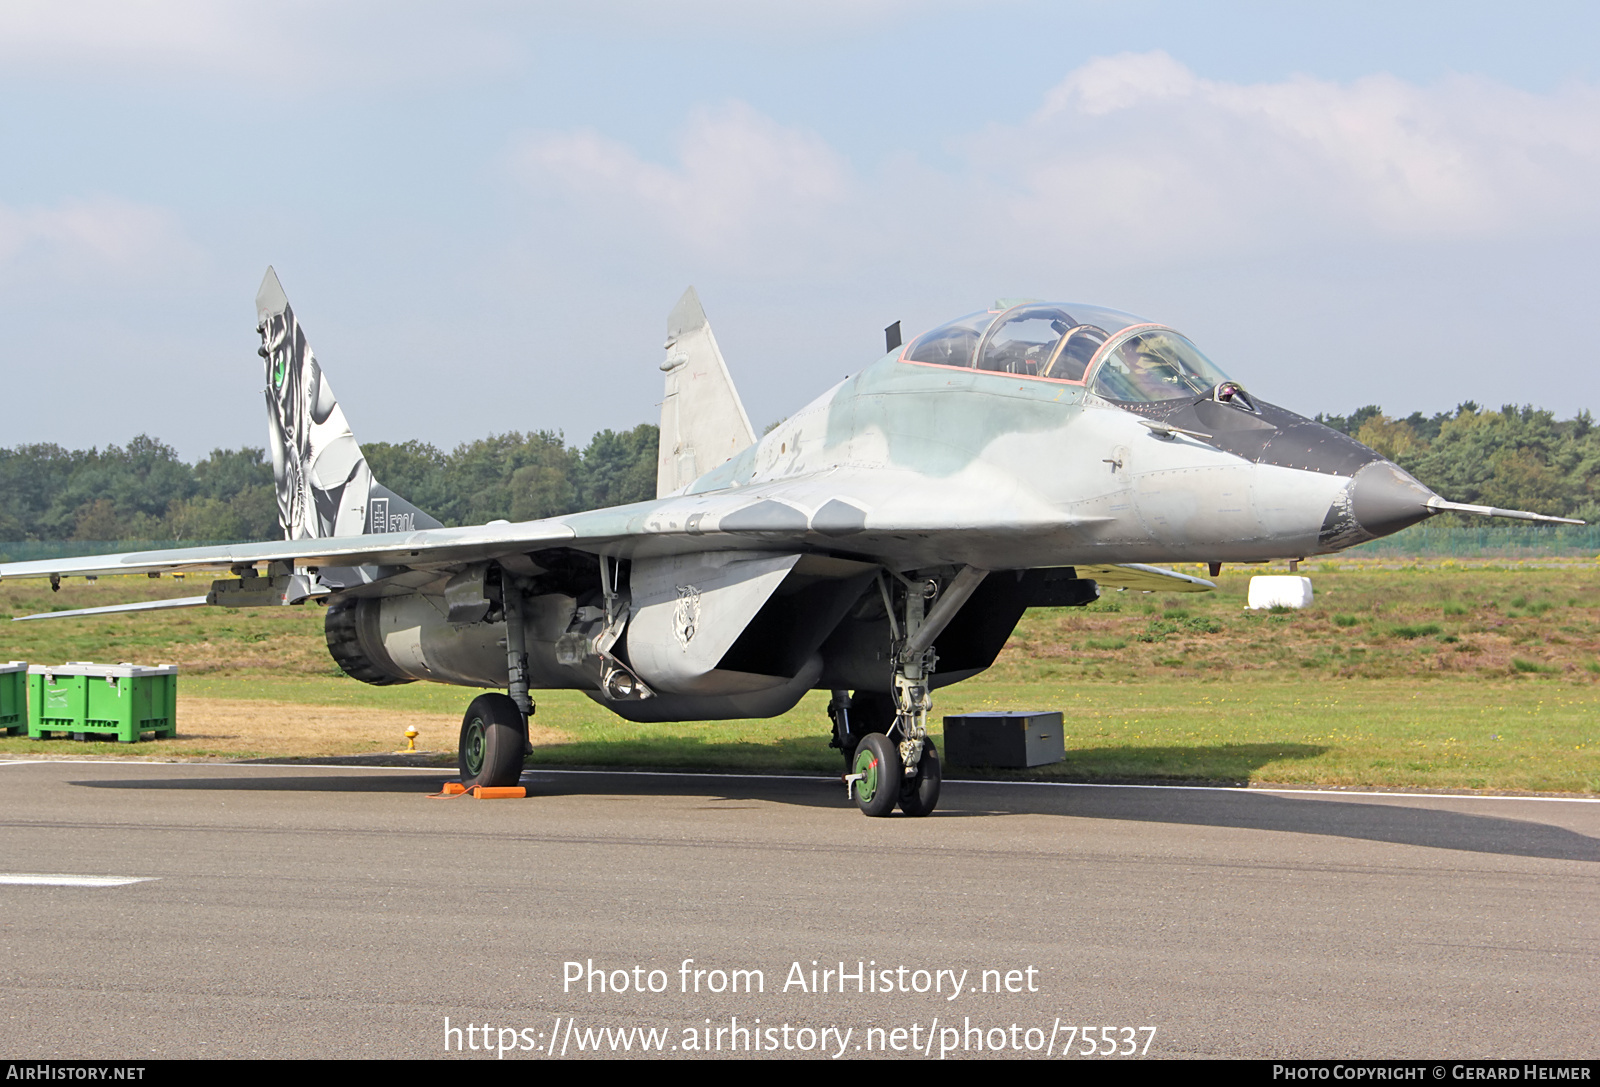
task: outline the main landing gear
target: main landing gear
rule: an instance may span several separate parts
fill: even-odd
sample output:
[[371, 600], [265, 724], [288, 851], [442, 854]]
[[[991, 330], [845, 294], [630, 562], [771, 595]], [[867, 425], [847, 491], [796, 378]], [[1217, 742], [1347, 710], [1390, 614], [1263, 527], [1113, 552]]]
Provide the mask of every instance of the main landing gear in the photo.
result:
[[525, 647], [523, 594], [511, 575], [502, 571], [501, 590], [507, 630], [508, 694], [491, 693], [480, 695], [469, 706], [463, 719], [458, 744], [458, 763], [463, 785], [470, 789], [474, 785], [492, 787], [515, 786], [520, 778], [526, 756], [531, 750], [528, 735], [528, 721], [534, 711], [528, 683], [528, 660]]
[[[840, 748], [845, 757], [847, 790], [866, 816], [887, 817], [897, 805], [906, 816], [928, 816], [938, 804], [942, 779], [940, 760], [926, 727], [931, 704], [929, 677], [938, 661], [932, 644], [986, 576], [986, 571], [964, 566], [942, 591], [937, 579], [913, 580], [894, 574], [901, 584], [896, 592], [881, 575], [878, 582], [888, 616], [895, 661], [891, 693], [834, 691], [828, 710], [834, 726], [833, 746]], [[903, 627], [896, 619], [897, 613], [903, 616]]]

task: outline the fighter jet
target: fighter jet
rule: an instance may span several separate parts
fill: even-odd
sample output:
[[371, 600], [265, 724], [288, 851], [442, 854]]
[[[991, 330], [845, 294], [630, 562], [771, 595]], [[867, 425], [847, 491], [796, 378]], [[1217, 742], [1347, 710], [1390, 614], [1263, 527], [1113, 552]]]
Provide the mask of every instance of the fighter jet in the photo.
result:
[[282, 541], [0, 565], [0, 578], [49, 578], [206, 570], [230, 571], [202, 597], [49, 614], [47, 618], [154, 607], [324, 605], [330, 655], [350, 677], [378, 686], [423, 680], [498, 690], [473, 699], [461, 725], [458, 760], [466, 784], [514, 785], [524, 765], [532, 690], [574, 688], [632, 722], [766, 718], [787, 712], [811, 689], [829, 690], [832, 745], [843, 751], [847, 789], [865, 814], [925, 816], [937, 806], [942, 771], [927, 728], [933, 691], [989, 668], [1027, 607], [1087, 605], [1105, 588], [1206, 591], [1214, 584], [1148, 563], [1251, 563], [1332, 553], [1448, 511], [1550, 522], [1563, 518], [1449, 502], [1362, 443], [1247, 392], [1174, 327], [1100, 306], [1007, 299], [902, 343], [897, 322], [886, 330], [886, 351], [757, 440], [695, 291], [685, 292], [668, 317], [656, 500], [543, 520], [449, 528], [377, 482], [272, 269], [256, 297]]

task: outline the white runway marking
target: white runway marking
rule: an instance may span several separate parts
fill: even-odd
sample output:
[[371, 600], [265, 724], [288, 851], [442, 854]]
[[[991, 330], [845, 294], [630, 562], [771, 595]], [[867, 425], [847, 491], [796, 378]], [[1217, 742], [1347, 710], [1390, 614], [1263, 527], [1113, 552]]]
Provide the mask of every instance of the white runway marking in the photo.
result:
[[68, 886], [75, 887], [99, 887], [118, 886], [156, 880], [161, 877], [102, 876], [59, 874], [0, 873], [0, 885]]

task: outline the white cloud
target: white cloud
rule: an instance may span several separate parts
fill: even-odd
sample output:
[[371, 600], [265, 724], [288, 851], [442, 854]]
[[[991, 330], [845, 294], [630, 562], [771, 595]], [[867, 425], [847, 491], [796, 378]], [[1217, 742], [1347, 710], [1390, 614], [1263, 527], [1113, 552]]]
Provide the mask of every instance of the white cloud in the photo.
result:
[[72, 76], [82, 74], [163, 82], [229, 80], [263, 92], [294, 93], [337, 85], [388, 85], [459, 79], [523, 66], [568, 31], [664, 42], [717, 37], [759, 42], [836, 39], [902, 21], [917, 14], [977, 7], [980, 0], [773, 0], [755, 5], [742, 0], [691, 0], [667, 5], [655, 0], [592, 0], [580, 5], [561, 0], [531, 0], [509, 5], [499, 0], [342, 0], [337, 4], [313, 0], [7, 0], [0, 8], [0, 58], [10, 69]]
[[1191, 95], [1200, 82], [1190, 70], [1162, 51], [1143, 54], [1125, 54], [1108, 58], [1096, 58], [1070, 74], [1047, 94], [1045, 101], [1034, 120], [1045, 121], [1062, 114], [1074, 112], [1091, 116], [1103, 115], [1148, 102]]
[[792, 43], [796, 36], [837, 40], [840, 36], [894, 24], [902, 24], [918, 16], [936, 15], [951, 11], [978, 10], [993, 18], [997, 6], [1021, 6], [1025, 0], [764, 0], [759, 4], [743, 0], [679, 0], [669, 5], [656, 0], [592, 0], [580, 6], [556, 2], [536, 5], [552, 15], [570, 22], [598, 24], [625, 33], [641, 30], [655, 35], [680, 34], [688, 30], [700, 35], [717, 34], [767, 40], [777, 37]]
[[303, 0], [9, 0], [0, 9], [0, 59], [9, 69], [57, 75], [129, 78], [161, 82], [234, 81], [264, 92], [292, 94], [336, 84], [392, 83], [477, 72], [507, 64], [519, 49], [502, 27], [491, 25], [496, 5], [455, 6], [353, 0], [332, 4]]
[[1078, 212], [1149, 251], [1161, 243], [1254, 248], [1341, 237], [1474, 238], [1597, 225], [1593, 191], [1600, 177], [1600, 94], [1590, 86], [1572, 86], [1548, 95], [1532, 94], [1479, 78], [1453, 77], [1426, 88], [1380, 73], [1346, 84], [1301, 77], [1275, 83], [1244, 84], [1202, 79], [1162, 52], [1099, 58], [1068, 75], [1048, 96], [1039, 114], [1006, 134], [1031, 146], [1013, 191], [1017, 213], [1062, 218]]
[[246, 44], [245, 10], [237, 5], [206, 3], [199, 0], [13, 0], [0, 11], [0, 46], [10, 56], [28, 54], [38, 59], [72, 56], [101, 59], [119, 55], [144, 55], [154, 64], [178, 57], [231, 52]]
[[521, 177], [538, 187], [553, 186], [601, 216], [623, 215], [630, 227], [642, 222], [695, 251], [740, 263], [761, 259], [788, 260], [796, 248], [811, 251], [822, 234], [831, 234], [839, 211], [854, 196], [851, 172], [845, 160], [817, 136], [781, 125], [737, 101], [713, 110], [700, 110], [691, 118], [677, 146], [676, 163], [667, 165], [647, 161], [625, 146], [590, 130], [526, 137], [514, 155]]
[[188, 239], [175, 217], [164, 209], [108, 198], [69, 200], [52, 207], [20, 209], [0, 206], [0, 275], [37, 279], [41, 273], [73, 281], [133, 274], [147, 275], [196, 266], [204, 258], [196, 245]]
[[1480, 78], [1455, 77], [1424, 87], [1382, 73], [1346, 83], [1302, 77], [1250, 85], [1202, 78], [1163, 52], [1097, 58], [1066, 75], [1032, 116], [953, 139], [960, 165], [940, 170], [908, 156], [857, 169], [818, 136], [782, 126], [741, 103], [693, 116], [670, 164], [649, 161], [628, 147], [592, 131], [547, 134], [525, 140], [517, 154], [522, 178], [571, 202], [585, 221], [645, 227], [740, 268], [781, 250], [785, 269], [801, 262], [822, 273], [862, 254], [898, 254], [908, 266], [1003, 270], [1008, 282], [1044, 278], [1092, 260], [1107, 269], [1289, 252], [1312, 246], [1559, 236], [1600, 227], [1600, 90], [1581, 84], [1540, 96]]

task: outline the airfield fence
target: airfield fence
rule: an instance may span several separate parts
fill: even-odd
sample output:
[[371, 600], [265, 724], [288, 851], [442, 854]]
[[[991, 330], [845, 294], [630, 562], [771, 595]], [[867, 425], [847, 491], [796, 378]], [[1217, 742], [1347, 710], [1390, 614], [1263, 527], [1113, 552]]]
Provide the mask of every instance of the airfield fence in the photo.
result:
[[[1354, 558], [1381, 559], [1436, 558], [1490, 559], [1498, 558], [1577, 557], [1600, 558], [1600, 525], [1498, 525], [1468, 526], [1419, 524], [1385, 538], [1351, 548], [1343, 553]], [[247, 541], [186, 540], [182, 541], [121, 540], [117, 541], [34, 541], [0, 542], [0, 562], [34, 561], [77, 556], [234, 544]]]
[[1354, 547], [1343, 553], [1355, 558], [1452, 558], [1475, 559], [1554, 557], [1600, 557], [1600, 525], [1575, 526], [1539, 524], [1466, 526], [1419, 524], [1384, 538]]

